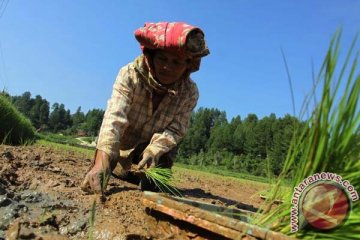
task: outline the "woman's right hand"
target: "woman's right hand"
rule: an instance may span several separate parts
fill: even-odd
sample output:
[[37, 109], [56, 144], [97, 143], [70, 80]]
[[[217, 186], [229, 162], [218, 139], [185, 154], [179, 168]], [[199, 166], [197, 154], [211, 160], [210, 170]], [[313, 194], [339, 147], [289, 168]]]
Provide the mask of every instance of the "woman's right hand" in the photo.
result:
[[97, 150], [95, 158], [95, 164], [87, 174], [84, 180], [81, 185], [81, 189], [85, 192], [91, 193], [102, 194], [106, 188], [109, 178], [111, 174], [110, 159], [108, 155], [104, 152], [100, 150]]

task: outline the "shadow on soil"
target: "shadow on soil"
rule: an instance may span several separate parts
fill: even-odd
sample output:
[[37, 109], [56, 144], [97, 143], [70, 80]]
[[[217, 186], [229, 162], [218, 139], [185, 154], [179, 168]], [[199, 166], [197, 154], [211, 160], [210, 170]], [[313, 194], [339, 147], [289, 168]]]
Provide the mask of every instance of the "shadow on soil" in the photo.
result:
[[225, 204], [225, 206], [233, 206], [239, 209], [245, 210], [253, 212], [257, 212], [258, 208], [256, 208], [252, 205], [250, 205], [239, 202], [214, 195], [208, 192], [206, 192], [202, 189], [198, 188], [193, 188], [195, 189], [181, 189], [181, 193], [186, 197], [200, 198], [213, 200], [212, 204], [216, 204], [216, 201], [219, 201]]
[[[204, 229], [183, 221], [172, 218], [172, 217], [158, 211], [147, 208], [146, 207], [145, 211], [149, 216], [154, 217], [157, 221], [157, 233], [152, 233], [152, 236], [156, 237], [161, 231], [162, 236], [166, 236], [163, 239], [209, 239], [225, 240], [229, 239], [225, 237]], [[176, 226], [179, 230], [174, 231], [172, 226]]]
[[135, 187], [129, 187], [125, 186], [121, 187], [116, 186], [109, 188], [106, 193], [106, 195], [110, 195], [125, 191], [136, 190], [139, 188]]

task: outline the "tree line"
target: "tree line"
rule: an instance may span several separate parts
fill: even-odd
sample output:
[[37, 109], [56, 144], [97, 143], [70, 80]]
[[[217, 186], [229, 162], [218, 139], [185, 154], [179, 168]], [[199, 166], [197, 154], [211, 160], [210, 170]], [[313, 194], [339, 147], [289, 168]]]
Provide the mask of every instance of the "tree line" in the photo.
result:
[[277, 118], [275, 114], [259, 119], [256, 114], [249, 114], [243, 119], [239, 116], [234, 117], [231, 121], [227, 120], [225, 112], [217, 109], [200, 108], [197, 112], [193, 113], [190, 126], [187, 134], [180, 145], [179, 148], [177, 161], [186, 164], [218, 168], [260, 176], [270, 176], [279, 175], [288, 151], [293, 136], [294, 130], [304, 127], [304, 123], [301, 123], [297, 118], [287, 115], [281, 118]]
[[70, 110], [65, 108], [65, 105], [57, 102], [50, 107], [49, 101], [37, 94], [34, 99], [28, 91], [19, 96], [12, 96], [4, 91], [1, 94], [7, 97], [17, 109], [27, 117], [38, 131], [45, 131], [57, 133], [62, 133], [68, 135], [74, 135], [81, 133], [90, 136], [96, 136], [101, 126], [104, 110], [100, 109], [95, 109], [89, 110], [86, 114], [81, 111], [81, 107], [79, 106], [75, 113], [71, 114]]
[[[176, 161], [184, 164], [218, 168], [260, 176], [279, 175], [288, 151], [295, 128], [301, 128], [303, 124], [296, 118], [289, 115], [279, 118], [274, 113], [259, 120], [256, 114], [248, 114], [243, 120], [239, 115], [228, 121], [225, 112], [211, 108], [200, 108], [191, 115], [188, 132], [178, 147], [178, 155]], [[81, 132], [89, 136], [97, 136], [105, 110], [95, 109], [90, 110], [85, 114], [79, 106], [75, 113], [71, 113], [63, 104], [55, 103], [51, 106], [47, 100], [38, 95], [32, 98], [30, 92], [26, 92], [19, 96], [11, 96], [3, 91], [2, 94], [9, 98], [18, 110], [28, 117], [35, 128], [39, 131], [46, 131], [56, 133], [62, 133], [66, 135], [77, 135]]]

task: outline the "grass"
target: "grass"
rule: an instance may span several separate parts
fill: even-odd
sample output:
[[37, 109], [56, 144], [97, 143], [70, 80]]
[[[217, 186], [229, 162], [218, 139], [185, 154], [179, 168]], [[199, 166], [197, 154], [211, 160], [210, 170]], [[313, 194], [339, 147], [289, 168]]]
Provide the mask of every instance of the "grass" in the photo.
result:
[[44, 141], [51, 142], [61, 144], [78, 147], [89, 149], [92, 151], [96, 150], [95, 149], [95, 147], [83, 146], [81, 143], [81, 141], [71, 136], [61, 135], [63, 134], [58, 134], [47, 132], [44, 132], [40, 133], [36, 133], [36, 138], [42, 140], [46, 140]]
[[73, 137], [60, 134], [51, 133], [47, 132], [43, 132], [41, 133], [37, 133], [36, 135], [38, 139], [41, 139], [56, 143], [66, 144], [71, 145], [79, 145], [81, 142], [77, 139]]
[[82, 140], [90, 144], [95, 141], [95, 137], [81, 137], [81, 141]]
[[182, 176], [189, 174], [196, 177], [216, 179], [229, 179], [240, 182], [246, 184], [255, 184], [261, 186], [266, 186], [266, 187], [270, 186], [270, 184], [263, 181], [258, 181], [248, 178], [243, 178], [239, 176], [235, 176], [224, 174], [219, 174], [204, 170], [203, 168], [198, 168], [191, 166], [176, 163], [174, 167], [173, 167], [175, 178], [176, 179], [180, 180], [183, 178]]
[[5, 96], [0, 94], [0, 143], [4, 144], [17, 145], [26, 144], [30, 143], [34, 140], [35, 136], [35, 131], [29, 119], [28, 119], [16, 109], [13, 105]]
[[78, 152], [84, 154], [86, 158], [88, 158], [92, 159], [94, 156], [94, 150], [89, 149], [65, 144], [50, 142], [49, 141], [40, 139], [36, 141], [36, 145], [40, 145], [50, 147], [53, 149], [60, 151], [67, 151], [67, 152], [71, 151]]
[[[307, 228], [294, 233], [291, 232], [290, 217], [292, 193], [286, 194], [284, 203], [274, 210], [272, 202], [280, 193], [280, 185], [290, 173], [295, 177], [291, 187], [295, 187], [305, 178], [315, 173], [326, 172], [333, 172], [348, 180], [355, 187], [360, 186], [360, 137], [360, 114], [358, 105], [360, 93], [360, 74], [355, 72], [358, 62], [358, 52], [354, 55], [354, 47], [358, 41], [356, 37], [343, 63], [339, 63], [341, 31], [338, 31], [332, 39], [324, 61], [319, 73], [315, 80], [314, 90], [305, 99], [301, 113], [301, 117], [308, 112], [312, 113], [307, 122], [308, 127], [295, 133], [281, 174], [278, 179], [277, 183], [271, 191], [272, 195], [264, 208], [266, 214], [255, 219], [254, 223], [261, 226], [290, 235], [304, 239], [360, 239], [360, 201], [354, 202], [352, 210], [348, 219], [344, 225], [330, 232], [321, 232]], [[322, 93], [321, 98], [314, 109], [309, 109], [316, 89], [322, 83]], [[300, 213], [299, 219], [303, 218]]]
[[[178, 167], [204, 172], [206, 172], [226, 177], [231, 177], [239, 179], [243, 179], [257, 182], [266, 183], [272, 183], [274, 179], [270, 179], [266, 177], [256, 176], [250, 174], [231, 171], [222, 169], [218, 167], [219, 168], [209, 166], [209, 167], [205, 166], [185, 165], [187, 164], [176, 163], [177, 168]], [[286, 186], [290, 185], [290, 180], [287, 179], [282, 183]]]

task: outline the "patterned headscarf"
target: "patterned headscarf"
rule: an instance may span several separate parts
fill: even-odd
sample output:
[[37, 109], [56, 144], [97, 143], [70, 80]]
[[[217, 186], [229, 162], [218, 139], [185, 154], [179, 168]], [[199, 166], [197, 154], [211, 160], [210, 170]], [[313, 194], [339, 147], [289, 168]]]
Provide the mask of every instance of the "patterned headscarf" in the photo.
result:
[[139, 43], [144, 54], [148, 50], [153, 50], [160, 49], [172, 52], [184, 57], [191, 59], [189, 70], [190, 72], [194, 72], [198, 70], [200, 66], [201, 57], [203, 57], [209, 54], [209, 50], [206, 44], [203, 31], [199, 28], [182, 22], [161, 22], [157, 23], [145, 23], [145, 26], [140, 28], [135, 31], [135, 36]]

